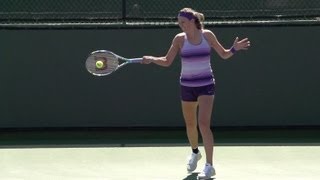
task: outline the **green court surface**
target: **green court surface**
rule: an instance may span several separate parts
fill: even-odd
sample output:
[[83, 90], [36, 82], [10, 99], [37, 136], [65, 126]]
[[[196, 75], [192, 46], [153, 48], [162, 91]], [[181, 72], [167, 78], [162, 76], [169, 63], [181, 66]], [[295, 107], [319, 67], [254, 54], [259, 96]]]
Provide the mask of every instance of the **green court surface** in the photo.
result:
[[[118, 130], [93, 129], [77, 131], [71, 130], [50, 131], [46, 130], [36, 131], [0, 131], [0, 179], [17, 180], [74, 180], [78, 179], [89, 180], [130, 180], [194, 180], [203, 167], [205, 162], [204, 157], [199, 161], [198, 167], [194, 173], [190, 174], [186, 173], [186, 159], [190, 152], [184, 130]], [[302, 130], [294, 129], [289, 130], [281, 129], [271, 130], [214, 130], [216, 143], [214, 159], [217, 175], [211, 179], [232, 180], [309, 180], [320, 180], [320, 162], [319, 129], [306, 129]], [[202, 145], [200, 149], [204, 156], [204, 152]]]
[[[187, 145], [188, 143], [184, 128], [100, 128], [82, 128], [70, 129], [6, 129], [0, 130], [0, 148], [25, 147], [65, 147], [74, 147], [99, 146], [104, 147], [117, 146], [152, 146], [157, 145], [161, 146], [174, 145]], [[216, 145], [242, 145], [312, 145], [320, 145], [320, 127], [315, 127], [313, 128], [229, 128], [215, 128], [213, 129]]]

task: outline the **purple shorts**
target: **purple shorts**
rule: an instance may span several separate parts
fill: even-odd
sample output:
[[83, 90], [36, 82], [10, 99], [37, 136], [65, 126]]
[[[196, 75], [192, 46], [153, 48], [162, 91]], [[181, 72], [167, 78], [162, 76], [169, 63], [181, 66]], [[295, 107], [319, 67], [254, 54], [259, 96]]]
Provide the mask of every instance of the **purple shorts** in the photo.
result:
[[209, 85], [198, 87], [192, 87], [182, 86], [181, 84], [181, 99], [184, 101], [197, 101], [198, 97], [202, 95], [214, 95], [215, 85], [213, 84], [209, 84]]

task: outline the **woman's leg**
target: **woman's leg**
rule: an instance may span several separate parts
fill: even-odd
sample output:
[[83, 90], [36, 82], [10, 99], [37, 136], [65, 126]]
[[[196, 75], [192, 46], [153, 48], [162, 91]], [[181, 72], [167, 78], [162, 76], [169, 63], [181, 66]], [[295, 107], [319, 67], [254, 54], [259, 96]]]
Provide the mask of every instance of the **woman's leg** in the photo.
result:
[[192, 148], [193, 149], [198, 148], [198, 139], [197, 120], [197, 109], [198, 103], [196, 102], [182, 101], [182, 110], [186, 126], [186, 129], [189, 142]]
[[188, 157], [187, 170], [189, 172], [190, 172], [194, 171], [197, 167], [197, 162], [202, 158], [201, 153], [197, 152], [198, 153], [193, 152], [198, 148], [198, 139], [197, 120], [197, 109], [198, 103], [196, 102], [190, 102], [182, 101], [182, 108], [185, 121], [186, 125], [186, 129], [189, 142], [193, 150], [192, 154]]
[[199, 96], [198, 100], [199, 104], [199, 110], [198, 119], [199, 127], [203, 141], [204, 146], [206, 155], [206, 162], [212, 165], [213, 161], [213, 149], [214, 143], [213, 134], [211, 130], [211, 118], [213, 106], [214, 96], [210, 95], [201, 95], [203, 96]]

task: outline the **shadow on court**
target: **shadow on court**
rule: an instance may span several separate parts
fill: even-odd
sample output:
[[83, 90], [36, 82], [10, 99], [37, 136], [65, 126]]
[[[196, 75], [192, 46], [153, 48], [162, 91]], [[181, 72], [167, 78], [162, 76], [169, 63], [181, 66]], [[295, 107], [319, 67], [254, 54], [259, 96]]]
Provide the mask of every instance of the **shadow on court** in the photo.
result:
[[[182, 180], [197, 180], [197, 177], [199, 173], [194, 173], [190, 174], [186, 177]], [[211, 178], [208, 180], [213, 180], [216, 178]]]

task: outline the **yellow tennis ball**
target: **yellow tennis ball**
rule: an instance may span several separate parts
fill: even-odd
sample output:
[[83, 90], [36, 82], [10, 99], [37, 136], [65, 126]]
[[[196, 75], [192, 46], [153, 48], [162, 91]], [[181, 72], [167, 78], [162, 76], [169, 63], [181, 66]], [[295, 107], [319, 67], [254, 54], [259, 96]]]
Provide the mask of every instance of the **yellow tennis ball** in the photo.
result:
[[98, 61], [96, 61], [96, 68], [100, 69], [104, 67], [104, 62], [100, 60]]

